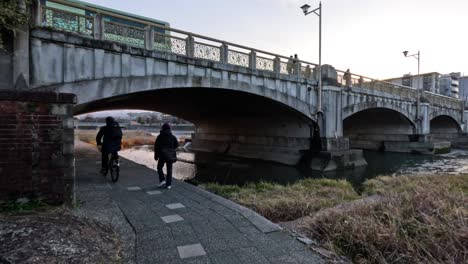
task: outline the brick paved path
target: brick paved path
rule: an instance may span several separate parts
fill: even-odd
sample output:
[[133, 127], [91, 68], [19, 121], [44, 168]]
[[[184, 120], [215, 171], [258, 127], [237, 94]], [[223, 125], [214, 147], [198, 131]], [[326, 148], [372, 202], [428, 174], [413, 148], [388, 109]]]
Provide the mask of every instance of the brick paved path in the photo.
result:
[[175, 180], [171, 190], [161, 190], [157, 188], [157, 178], [154, 170], [121, 158], [121, 176], [117, 184], [112, 184], [97, 173], [100, 167], [99, 160], [99, 153], [89, 145], [77, 141], [76, 146], [76, 181], [77, 199], [80, 205], [76, 210], [77, 215], [82, 215], [111, 223], [124, 239], [126, 247], [126, 263], [162, 263], [167, 264], [190, 263], [242, 264], [267, 263], [290, 264], [297, 263], [324, 263], [321, 259], [310, 251], [301, 243], [272, 223], [250, 210], [189, 184]]

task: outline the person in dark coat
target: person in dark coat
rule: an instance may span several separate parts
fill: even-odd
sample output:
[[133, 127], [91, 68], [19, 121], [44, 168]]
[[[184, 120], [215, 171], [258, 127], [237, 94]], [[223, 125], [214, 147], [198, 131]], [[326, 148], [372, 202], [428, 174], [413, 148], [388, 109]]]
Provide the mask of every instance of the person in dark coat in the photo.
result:
[[118, 153], [121, 149], [122, 136], [123, 136], [121, 128], [118, 123], [114, 119], [113, 117], [106, 117], [106, 126], [101, 127], [96, 137], [96, 141], [98, 148], [100, 148], [102, 154], [101, 169], [101, 173], [107, 173], [108, 168], [109, 156], [110, 153], [114, 157], [118, 157]]
[[[177, 138], [172, 134], [169, 124], [165, 123], [162, 127], [162, 129], [159, 134], [155, 141], [154, 148], [154, 159], [158, 162], [157, 166], [157, 170], [160, 182], [159, 187], [164, 188], [171, 188], [173, 163], [177, 161], [176, 153], [176, 149], [179, 145]], [[163, 168], [166, 163], [166, 168], [167, 174], [164, 178]]]

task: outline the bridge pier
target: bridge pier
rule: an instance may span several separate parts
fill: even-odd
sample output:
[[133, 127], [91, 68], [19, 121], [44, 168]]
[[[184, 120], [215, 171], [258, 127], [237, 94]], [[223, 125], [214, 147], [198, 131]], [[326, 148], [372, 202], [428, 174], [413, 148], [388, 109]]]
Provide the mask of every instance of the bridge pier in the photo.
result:
[[261, 118], [219, 119], [203, 119], [196, 123], [196, 130], [192, 138], [192, 143], [191, 148], [196, 151], [219, 153], [237, 157], [257, 159], [271, 161], [289, 165], [297, 165], [300, 161], [303, 155], [309, 150], [311, 130], [310, 126], [305, 122], [298, 119], [280, 117], [272, 119]]
[[403, 137], [395, 138], [392, 140], [387, 137], [383, 142], [383, 150], [390, 152], [415, 153], [418, 154], [438, 154], [450, 152], [451, 145], [450, 141], [435, 138], [431, 136], [430, 104], [426, 103], [420, 103], [418, 110], [414, 119], [416, 124], [415, 133], [407, 135]]
[[319, 125], [322, 145], [321, 147], [321, 151], [312, 155], [311, 166], [312, 170], [329, 171], [354, 168], [367, 165], [361, 149], [351, 149], [349, 139], [343, 135], [342, 108], [342, 88], [334, 86], [326, 85], [323, 88], [322, 100], [323, 108], [323, 117], [319, 121]]
[[354, 169], [354, 168], [368, 165], [364, 157], [362, 149], [351, 149], [349, 145], [349, 139], [344, 137], [340, 138], [322, 138], [322, 142], [325, 147], [320, 151], [312, 155], [310, 166], [313, 170], [322, 171], [331, 171], [349, 169]]

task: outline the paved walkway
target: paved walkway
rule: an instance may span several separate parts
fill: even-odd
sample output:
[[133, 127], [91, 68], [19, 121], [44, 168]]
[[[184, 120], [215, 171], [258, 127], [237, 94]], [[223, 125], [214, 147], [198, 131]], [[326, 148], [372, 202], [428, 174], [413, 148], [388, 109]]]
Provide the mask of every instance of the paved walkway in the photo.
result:
[[89, 145], [77, 141], [76, 146], [76, 183], [77, 199], [80, 205], [76, 210], [76, 214], [111, 223], [122, 236], [126, 246], [126, 263], [162, 263], [167, 264], [190, 263], [240, 264], [271, 263], [285, 264], [290, 263], [324, 263], [319, 258], [298, 241], [277, 226], [250, 210], [189, 184], [175, 180], [171, 190], [161, 190], [157, 188], [157, 178], [154, 171], [146, 167], [124, 159], [121, 160], [121, 176], [118, 183], [113, 184], [99, 175], [99, 153]]

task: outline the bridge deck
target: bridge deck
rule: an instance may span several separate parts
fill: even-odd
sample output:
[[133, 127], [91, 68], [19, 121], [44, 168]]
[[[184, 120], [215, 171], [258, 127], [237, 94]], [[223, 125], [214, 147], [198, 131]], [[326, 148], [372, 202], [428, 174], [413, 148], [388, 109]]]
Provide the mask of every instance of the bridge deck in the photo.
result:
[[[118, 184], [110, 184], [98, 175], [100, 155], [95, 149], [84, 143], [76, 142], [76, 181], [77, 199], [81, 204], [76, 213], [111, 223], [124, 238], [129, 253], [126, 262], [149, 263], [271, 263], [324, 263], [321, 259], [280, 228], [252, 211], [186, 183], [175, 180], [171, 190], [159, 190], [156, 186], [156, 177], [154, 171], [136, 163], [122, 159], [122, 172]], [[192, 247], [183, 246], [196, 245]]]

